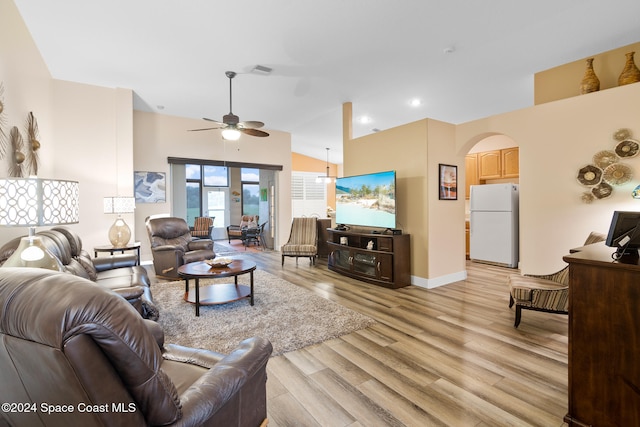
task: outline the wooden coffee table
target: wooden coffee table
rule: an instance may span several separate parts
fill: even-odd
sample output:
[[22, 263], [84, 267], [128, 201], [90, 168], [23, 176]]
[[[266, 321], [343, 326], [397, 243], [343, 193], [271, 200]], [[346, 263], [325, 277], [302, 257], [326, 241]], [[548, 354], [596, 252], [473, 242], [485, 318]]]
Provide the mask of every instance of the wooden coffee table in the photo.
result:
[[[199, 311], [200, 305], [208, 305], [221, 304], [235, 301], [245, 298], [249, 298], [252, 306], [254, 305], [254, 278], [253, 273], [256, 268], [255, 262], [242, 259], [234, 259], [230, 264], [224, 267], [212, 267], [203, 261], [195, 262], [183, 265], [178, 268], [178, 275], [185, 279], [185, 292], [184, 297], [185, 301], [195, 304], [195, 315], [199, 317]], [[234, 283], [230, 283], [214, 284], [206, 286], [200, 289], [199, 282], [200, 279], [208, 279], [223, 278], [226, 277], [234, 277]], [[238, 275], [247, 274], [248, 272], [250, 276], [250, 286], [238, 284]], [[189, 279], [195, 279], [195, 290], [189, 291]]]

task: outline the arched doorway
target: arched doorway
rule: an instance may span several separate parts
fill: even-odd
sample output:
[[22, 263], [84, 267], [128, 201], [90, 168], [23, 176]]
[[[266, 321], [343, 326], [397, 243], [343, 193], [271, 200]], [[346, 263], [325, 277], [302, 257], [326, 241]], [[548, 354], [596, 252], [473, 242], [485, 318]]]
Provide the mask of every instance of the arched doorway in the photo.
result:
[[467, 259], [471, 258], [470, 253], [472, 229], [471, 216], [470, 190], [472, 185], [503, 184], [511, 183], [519, 185], [519, 147], [516, 141], [505, 134], [491, 134], [479, 135], [466, 143], [468, 149], [465, 159], [465, 221], [466, 255]]

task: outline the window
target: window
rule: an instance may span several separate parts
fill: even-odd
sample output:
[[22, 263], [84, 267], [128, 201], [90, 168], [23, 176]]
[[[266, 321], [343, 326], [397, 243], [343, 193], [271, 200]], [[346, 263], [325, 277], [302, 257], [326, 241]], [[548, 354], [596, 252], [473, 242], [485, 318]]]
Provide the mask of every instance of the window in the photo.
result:
[[229, 183], [229, 179], [228, 168], [224, 166], [218, 166], [204, 165], [202, 166], [204, 173], [204, 187], [228, 187]]
[[241, 178], [242, 200], [242, 215], [259, 215], [259, 169], [249, 168], [241, 168]]
[[186, 184], [186, 198], [187, 216], [186, 220], [189, 225], [193, 225], [195, 218], [201, 216], [201, 190], [200, 181], [192, 182], [188, 181]]

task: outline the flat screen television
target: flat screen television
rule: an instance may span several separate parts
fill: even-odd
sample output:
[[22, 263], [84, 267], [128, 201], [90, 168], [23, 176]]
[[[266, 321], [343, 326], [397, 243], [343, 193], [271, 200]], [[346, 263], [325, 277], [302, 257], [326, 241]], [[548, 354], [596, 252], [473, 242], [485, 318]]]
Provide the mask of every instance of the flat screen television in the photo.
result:
[[396, 229], [396, 171], [387, 171], [361, 175], [337, 178], [336, 183], [336, 224]]
[[637, 257], [640, 246], [640, 212], [626, 211], [615, 211], [613, 216], [605, 243], [607, 246], [616, 248], [616, 252], [611, 256], [615, 259], [619, 259], [625, 256], [630, 256]]

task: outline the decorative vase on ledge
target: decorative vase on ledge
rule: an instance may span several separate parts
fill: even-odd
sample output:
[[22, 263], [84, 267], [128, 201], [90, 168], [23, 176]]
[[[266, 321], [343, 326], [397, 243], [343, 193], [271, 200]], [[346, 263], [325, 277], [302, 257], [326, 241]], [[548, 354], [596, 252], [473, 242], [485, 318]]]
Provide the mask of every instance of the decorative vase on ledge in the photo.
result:
[[600, 82], [594, 71], [593, 66], [593, 62], [594, 58], [588, 58], [586, 61], [586, 68], [585, 73], [581, 82], [580, 89], [580, 94], [585, 94], [597, 91], [599, 91], [600, 87]]
[[626, 62], [623, 70], [618, 79], [618, 85], [620, 86], [633, 83], [640, 81], [640, 71], [636, 65], [634, 61], [634, 56], [635, 52], [630, 52], [626, 54]]

